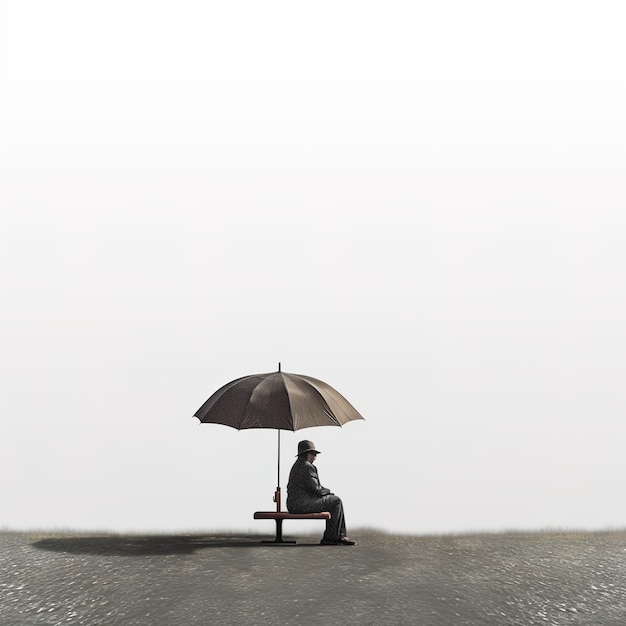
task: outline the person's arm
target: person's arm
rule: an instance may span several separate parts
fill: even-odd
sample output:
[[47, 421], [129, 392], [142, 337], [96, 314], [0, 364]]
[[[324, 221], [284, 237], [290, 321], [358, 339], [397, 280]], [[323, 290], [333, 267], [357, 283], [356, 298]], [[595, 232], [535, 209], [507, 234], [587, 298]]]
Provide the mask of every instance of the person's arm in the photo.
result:
[[307, 463], [307, 488], [309, 492], [313, 495], [317, 497], [322, 497], [327, 495], [331, 495], [331, 491], [327, 488], [321, 486], [316, 468], [311, 463]]

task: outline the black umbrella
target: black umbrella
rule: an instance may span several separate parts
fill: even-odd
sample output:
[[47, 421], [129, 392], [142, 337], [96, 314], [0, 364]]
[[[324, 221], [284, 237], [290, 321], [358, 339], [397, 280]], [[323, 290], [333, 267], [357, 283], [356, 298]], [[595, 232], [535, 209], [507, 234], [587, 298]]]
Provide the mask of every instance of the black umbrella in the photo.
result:
[[280, 511], [280, 430], [289, 430], [293, 431], [314, 426], [340, 426], [352, 420], [364, 419], [356, 409], [338, 392], [323, 381], [307, 376], [283, 372], [280, 367], [277, 372], [245, 376], [229, 382], [212, 394], [194, 415], [203, 423], [213, 423], [225, 425], [238, 429], [259, 428], [269, 428], [278, 430], [278, 484], [275, 496], [277, 511]]

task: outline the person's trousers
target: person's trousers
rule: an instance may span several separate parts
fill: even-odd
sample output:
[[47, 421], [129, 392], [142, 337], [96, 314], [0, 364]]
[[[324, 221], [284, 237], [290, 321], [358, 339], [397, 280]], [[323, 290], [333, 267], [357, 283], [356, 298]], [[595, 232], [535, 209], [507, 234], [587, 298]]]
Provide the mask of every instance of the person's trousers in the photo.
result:
[[328, 495], [322, 497], [288, 504], [289, 513], [307, 513], [327, 511], [331, 513], [331, 519], [326, 521], [326, 527], [323, 539], [325, 541], [336, 541], [346, 536], [346, 527], [343, 506], [341, 499], [335, 495]]

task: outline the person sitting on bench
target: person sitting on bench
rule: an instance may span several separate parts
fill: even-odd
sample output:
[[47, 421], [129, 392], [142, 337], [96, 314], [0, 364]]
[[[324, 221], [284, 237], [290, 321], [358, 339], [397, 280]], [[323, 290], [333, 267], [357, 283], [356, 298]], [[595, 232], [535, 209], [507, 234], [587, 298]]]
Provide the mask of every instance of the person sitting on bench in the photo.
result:
[[331, 515], [330, 519], [326, 521], [326, 529], [321, 541], [321, 545], [355, 545], [355, 542], [346, 537], [346, 528], [342, 500], [328, 489], [322, 486], [319, 481], [317, 468], [313, 464], [319, 452], [312, 441], [304, 440], [299, 442], [297, 459], [291, 470], [287, 487], [287, 508], [290, 513], [308, 513], [328, 511]]

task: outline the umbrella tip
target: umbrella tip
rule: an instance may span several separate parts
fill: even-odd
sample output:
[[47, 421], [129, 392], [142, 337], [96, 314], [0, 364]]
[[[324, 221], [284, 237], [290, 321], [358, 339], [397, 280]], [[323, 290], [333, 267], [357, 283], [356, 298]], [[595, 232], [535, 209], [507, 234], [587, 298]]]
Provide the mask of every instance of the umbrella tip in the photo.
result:
[[278, 362], [278, 372], [281, 372], [281, 364], [282, 363]]

